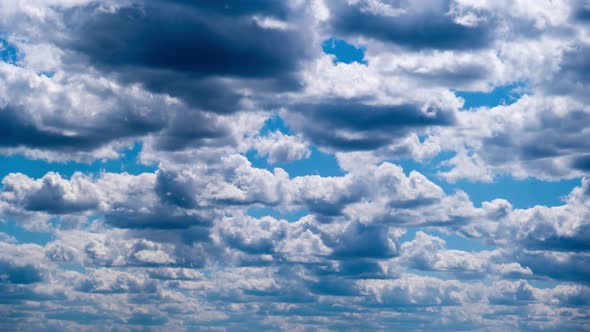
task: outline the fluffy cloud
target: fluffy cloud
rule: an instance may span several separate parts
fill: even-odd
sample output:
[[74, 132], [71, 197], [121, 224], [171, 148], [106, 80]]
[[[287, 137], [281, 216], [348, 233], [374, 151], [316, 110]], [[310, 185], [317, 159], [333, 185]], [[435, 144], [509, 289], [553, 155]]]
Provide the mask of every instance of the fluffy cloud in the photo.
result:
[[582, 281], [588, 279], [589, 273], [585, 266], [588, 260], [588, 246], [586, 245], [588, 233], [587, 217], [588, 211], [586, 207], [588, 199], [588, 180], [583, 180], [582, 185], [571, 192], [564, 205], [552, 207], [538, 206], [527, 209], [513, 209], [508, 202], [501, 200], [484, 203], [484, 210], [488, 210], [486, 219], [480, 224], [473, 223], [463, 227], [462, 232], [471, 236], [484, 238], [488, 241], [506, 249], [503, 256], [518, 263], [524, 268], [533, 272], [531, 277], [541, 275], [556, 279]]
[[296, 160], [305, 159], [310, 156], [311, 152], [307, 143], [298, 137], [286, 135], [279, 131], [275, 131], [265, 136], [256, 138], [252, 144], [253, 148], [262, 156], [266, 156], [268, 161], [271, 163], [284, 162], [288, 162]]
[[72, 36], [66, 42], [66, 47], [86, 55], [91, 63], [109, 72], [113, 72], [123, 80], [140, 82], [152, 91], [166, 93], [181, 98], [193, 106], [224, 113], [231, 112], [244, 108], [249, 95], [243, 90], [279, 91], [296, 86], [294, 75], [300, 64], [312, 53], [311, 49], [302, 47], [309, 37], [302, 33], [307, 27], [304, 18], [296, 18], [298, 9], [281, 2], [258, 1], [247, 6], [234, 1], [217, 5], [188, 3], [184, 1], [135, 1], [111, 11], [100, 10], [100, 6], [92, 5], [77, 8], [68, 13], [67, 27]]
[[424, 48], [451, 49], [478, 48], [486, 46], [492, 40], [491, 22], [475, 17], [450, 15], [452, 1], [433, 0], [426, 3], [416, 4], [409, 1], [403, 1], [396, 4], [392, 1], [351, 1], [345, 2], [329, 1], [332, 14], [331, 27], [336, 35], [349, 35], [375, 39], [385, 42], [389, 42], [406, 47], [419, 49]]
[[[588, 111], [584, 104], [570, 97], [558, 97], [546, 98], [535, 96], [524, 96], [515, 103], [507, 106], [498, 106], [490, 109], [484, 108], [471, 113], [461, 113], [459, 120], [461, 124], [459, 129], [441, 133], [440, 140], [442, 145], [458, 151], [454, 157], [447, 161], [447, 165], [453, 167], [448, 171], [441, 172], [443, 176], [450, 180], [465, 178], [490, 180], [496, 174], [508, 173], [521, 178], [533, 176], [543, 179], [554, 179], [578, 177], [586, 173], [586, 163], [588, 148], [585, 137], [589, 134], [583, 124], [587, 121]], [[457, 132], [461, 132], [463, 136], [456, 136]], [[553, 125], [559, 122], [559, 126]]]
[[[111, 142], [144, 135], [160, 130], [167, 120], [161, 109], [170, 104], [164, 99], [147, 94], [140, 89], [131, 87], [122, 87], [109, 80], [96, 80], [89, 74], [70, 76], [57, 75], [52, 77], [40, 76], [31, 70], [0, 62], [0, 74], [4, 83], [0, 96], [2, 132], [0, 143], [3, 150], [28, 149], [32, 155], [42, 155], [43, 151], [54, 152], [54, 157], [47, 159], [65, 159], [55, 152], [62, 152], [68, 154], [75, 159], [91, 159], [117, 156], [115, 152], [103, 149]], [[88, 155], [95, 150], [97, 155]]]
[[2, 200], [9, 203], [27, 210], [47, 212], [53, 214], [65, 214], [79, 212], [96, 209], [100, 201], [98, 188], [87, 178], [80, 173], [76, 173], [69, 181], [64, 179], [58, 173], [49, 173], [39, 180], [33, 180], [22, 174], [18, 173], [10, 175], [3, 179]]
[[[590, 265], [589, 190], [590, 149], [588, 142], [589, 5], [576, 1], [432, 0], [422, 2], [381, 0], [215, 1], [156, 0], [99, 0], [0, 1], [0, 160], [4, 171], [0, 189], [0, 329], [5, 330], [523, 330], [579, 330], [588, 325]], [[502, 198], [481, 202], [467, 193], [478, 193], [462, 180], [500, 182], [500, 175], [533, 181], [581, 179], [561, 205], [520, 208], [517, 202]], [[354, 50], [358, 62], [346, 60], [346, 49]]]
[[[296, 112], [287, 113], [285, 117], [287, 121], [294, 129], [303, 133], [314, 143], [323, 146], [335, 148], [339, 150], [360, 150], [375, 149], [387, 144], [400, 137], [407, 135], [409, 130], [430, 126], [440, 126], [449, 125], [454, 122], [454, 112], [427, 105], [422, 106], [412, 105], [374, 105], [345, 100], [334, 101], [308, 105], [304, 104], [295, 106]], [[331, 126], [336, 126], [336, 130], [330, 131], [325, 130]]]

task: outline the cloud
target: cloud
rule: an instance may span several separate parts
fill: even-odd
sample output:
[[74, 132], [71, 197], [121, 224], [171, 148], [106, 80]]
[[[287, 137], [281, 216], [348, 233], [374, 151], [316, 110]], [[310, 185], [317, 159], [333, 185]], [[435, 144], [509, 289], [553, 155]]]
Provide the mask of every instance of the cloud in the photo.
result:
[[[234, 154], [223, 156], [219, 164], [201, 164], [161, 169], [154, 173], [144, 173], [137, 175], [122, 173], [102, 173], [97, 179], [90, 179], [78, 173], [67, 181], [56, 174], [50, 173], [40, 180], [33, 180], [23, 175], [13, 174], [6, 177], [4, 181], [5, 187], [1, 197], [6, 207], [6, 214], [25, 215], [36, 212], [72, 215], [83, 213], [102, 213], [106, 222], [116, 227], [141, 229], [146, 228], [170, 229], [197, 226], [208, 227], [220, 214], [218, 209], [248, 206], [268, 206], [286, 210], [303, 207], [318, 217], [327, 220], [344, 216], [370, 223], [389, 219], [388, 223], [425, 223], [460, 222], [463, 214], [467, 219], [473, 207], [465, 195], [444, 196], [443, 190], [416, 171], [406, 176], [401, 168], [389, 163], [356, 171], [339, 177], [301, 176], [291, 179], [283, 169], [277, 167], [273, 172], [255, 167], [243, 156]], [[466, 207], [458, 216], [449, 216], [448, 208], [459, 209], [453, 205]]]
[[512, 279], [521, 278], [533, 278], [533, 273], [529, 267], [524, 267], [520, 264], [512, 260], [513, 258], [500, 249], [477, 251], [476, 252], [451, 249], [447, 249], [445, 240], [418, 230], [414, 239], [401, 245], [399, 257], [391, 263], [391, 267], [397, 269], [401, 266], [411, 269], [449, 274], [462, 280], [477, 279], [488, 277]]
[[[579, 330], [588, 325], [589, 213], [588, 78], [587, 5], [571, 1], [431, 0], [421, 2], [381, 0], [217, 1], [154, 0], [52, 0], [37, 2], [0, 0], [0, 152], [5, 173], [0, 190], [0, 330], [303, 330]], [[504, 176], [531, 181], [582, 179], [560, 205], [523, 207], [503, 198], [479, 203], [474, 187], [462, 180], [494, 182], [494, 186], [521, 185], [519, 180], [504, 183]], [[120, 158], [131, 145], [137, 147], [138, 158]], [[335, 40], [354, 47], [328, 49], [322, 46]], [[477, 107], [478, 98], [510, 102]]]
[[468, 288], [462, 291], [458, 283], [451, 281], [444, 281], [434, 278], [414, 276], [408, 276], [402, 279], [382, 281], [383, 280], [372, 280], [364, 282], [363, 287], [363, 291], [370, 295], [375, 305], [386, 307], [390, 306], [395, 307], [429, 306], [459, 305], [463, 300], [469, 290]]
[[475, 20], [471, 22], [462, 21], [449, 15], [451, 8], [451, 1], [441, 1], [435, 0], [422, 5], [405, 2], [397, 6], [389, 2], [373, 1], [364, 1], [344, 2], [330, 1], [331, 15], [331, 27], [336, 35], [343, 35], [360, 36], [400, 45], [406, 47], [418, 49], [474, 49], [487, 46], [491, 41], [493, 33], [488, 22]]
[[255, 149], [260, 156], [266, 156], [269, 163], [289, 162], [309, 158], [311, 152], [309, 148], [309, 144], [300, 138], [296, 136], [285, 135], [279, 131], [276, 131], [264, 136], [256, 138], [252, 143], [253, 148]]
[[[80, 152], [85, 152], [87, 158], [100, 158], [101, 149], [119, 141], [159, 131], [168, 122], [165, 114], [161, 108], [171, 104], [163, 98], [151, 95], [137, 88], [119, 86], [108, 80], [96, 80], [89, 74], [76, 75], [64, 77], [60, 75], [50, 78], [46, 76], [39, 76], [30, 70], [0, 62], [0, 75], [5, 83], [0, 93], [0, 116], [3, 130], [0, 139], [0, 147], [11, 150], [29, 149], [31, 155], [42, 155], [39, 151], [48, 151], [58, 155], [50, 159], [61, 159], [76, 158]], [[92, 152], [98, 152], [96, 156], [90, 157]]]
[[109, 195], [106, 199], [107, 206], [105, 211], [105, 218], [106, 222], [117, 227], [126, 228], [161, 228], [165, 229], [184, 228], [192, 226], [206, 226], [210, 223], [204, 212], [193, 210], [186, 210], [160, 199], [155, 190], [157, 174], [145, 173], [135, 176], [124, 174], [108, 173], [103, 175], [100, 184]]
[[532, 276], [545, 276], [559, 280], [587, 281], [589, 275], [588, 270], [584, 267], [588, 259], [588, 246], [586, 245], [588, 233], [587, 217], [588, 181], [583, 179], [581, 186], [572, 190], [564, 205], [552, 207], [538, 206], [527, 209], [514, 209], [505, 201], [497, 201], [489, 203], [484, 203], [484, 209], [493, 213], [488, 215], [487, 221], [478, 225], [474, 223], [463, 228], [463, 232], [472, 236], [485, 238], [489, 241], [508, 250], [503, 255], [509, 259], [519, 263], [524, 268], [533, 272]]
[[333, 256], [341, 259], [358, 258], [385, 258], [397, 255], [397, 245], [394, 238], [389, 235], [386, 227], [371, 225], [369, 226], [358, 223], [351, 223], [336, 242]]
[[119, 272], [107, 269], [100, 269], [93, 272], [84, 278], [76, 288], [79, 291], [89, 293], [99, 293], [103, 294], [116, 293], [140, 293], [144, 292], [149, 293], [154, 293], [157, 289], [157, 285], [153, 282], [143, 279], [136, 275], [128, 274], [123, 272]]
[[[306, 28], [287, 4], [260, 1], [247, 5], [235, 3], [220, 5], [199, 4], [182, 1], [157, 1], [153, 2], [136, 1], [112, 11], [102, 11], [95, 5], [76, 8], [66, 16], [71, 37], [65, 46], [86, 55], [91, 63], [106, 71], [115, 73], [124, 81], [140, 82], [153, 92], [169, 94], [181, 98], [191, 105], [222, 113], [234, 112], [242, 108], [241, 101], [246, 96], [239, 90], [254, 86], [259, 92], [292, 89], [297, 86], [293, 76], [300, 65], [311, 54], [309, 49], [301, 47], [307, 38], [302, 32]], [[297, 24], [299, 29], [276, 29], [276, 25], [260, 24], [260, 22], [278, 22], [282, 19], [292, 19], [290, 23]]]
[[3, 283], [18, 284], [29, 284], [38, 282], [42, 280], [40, 273], [35, 267], [29, 265], [19, 266], [9, 262], [0, 261], [0, 278]]
[[579, 187], [574, 188], [567, 198], [564, 205], [551, 207], [537, 206], [526, 209], [514, 209], [505, 201], [499, 200], [485, 204], [484, 209], [495, 210], [499, 212], [491, 215], [490, 222], [498, 227], [488, 228], [489, 224], [482, 227], [482, 231], [491, 230], [488, 234], [503, 242], [502, 237], [509, 236], [518, 243], [530, 249], [550, 249], [558, 251], [584, 251], [588, 249], [584, 244], [587, 233], [587, 226], [584, 222], [587, 211], [581, 207], [588, 202], [588, 180], [584, 179]]
[[38, 180], [33, 180], [20, 173], [13, 173], [3, 179], [3, 189], [1, 194], [2, 200], [21, 207], [25, 210], [46, 212], [53, 214], [64, 214], [82, 212], [98, 208], [100, 198], [100, 194], [98, 189], [91, 180], [80, 173], [74, 174], [70, 181], [64, 179], [57, 173], [48, 173], [42, 178]]
[[[441, 126], [454, 124], [454, 114], [450, 111], [427, 105], [422, 106], [412, 105], [372, 105], [359, 102], [343, 100], [337, 100], [330, 102], [315, 104], [303, 104], [295, 106], [296, 112], [287, 113], [285, 117], [288, 124], [296, 130], [301, 132], [317, 145], [336, 148], [340, 150], [366, 150], [378, 148], [406, 135], [408, 131], [431, 126]], [[329, 131], [325, 129], [334, 125], [338, 130]]]
[[460, 113], [458, 121], [460, 127], [448, 131], [444, 130], [438, 139], [451, 150], [456, 150], [457, 154], [446, 162], [450, 169], [439, 174], [452, 181], [463, 178], [489, 181], [497, 174], [508, 173], [517, 178], [523, 178], [531, 176], [546, 180], [578, 177], [584, 174], [584, 162], [588, 149], [585, 138], [586, 132], [582, 125], [588, 119], [588, 110], [581, 102], [569, 97], [546, 98], [538, 96], [524, 96], [514, 103], [506, 106], [499, 106], [489, 109], [485, 108], [472, 112]]
[[[250, 255], [260, 255], [262, 260], [271, 263], [278, 261], [286, 262], [309, 263], [320, 262], [333, 251], [322, 240], [323, 233], [313, 223], [302, 220], [292, 223], [282, 220], [277, 220], [269, 216], [259, 219], [238, 215], [233, 217], [219, 221], [216, 225], [216, 235], [228, 246]], [[247, 262], [250, 258], [244, 258], [243, 262]]]

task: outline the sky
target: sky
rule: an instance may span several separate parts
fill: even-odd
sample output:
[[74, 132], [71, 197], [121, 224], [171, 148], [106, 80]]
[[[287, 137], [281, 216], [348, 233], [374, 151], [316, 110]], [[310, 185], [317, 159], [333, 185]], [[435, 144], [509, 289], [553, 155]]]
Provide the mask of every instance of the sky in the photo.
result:
[[0, 331], [590, 331], [590, 2], [579, 0], [250, 0], [185, 1], [181, 0], [0, 0]]

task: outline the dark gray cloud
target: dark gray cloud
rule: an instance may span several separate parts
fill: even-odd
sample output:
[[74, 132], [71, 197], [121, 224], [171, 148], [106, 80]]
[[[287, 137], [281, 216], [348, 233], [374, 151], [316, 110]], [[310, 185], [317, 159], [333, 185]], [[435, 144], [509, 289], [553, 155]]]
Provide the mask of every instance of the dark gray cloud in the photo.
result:
[[36, 283], [42, 281], [42, 277], [41, 273], [38, 269], [31, 265], [17, 265], [12, 262], [4, 261], [0, 260], [0, 283], [23, 284], [29, 284]]
[[563, 253], [548, 251], [522, 251], [517, 254], [516, 259], [521, 265], [530, 267], [534, 274], [538, 276], [545, 276], [558, 281], [580, 282], [586, 284], [590, 283], [590, 258], [587, 252], [579, 253]]
[[346, 230], [338, 239], [335, 244], [334, 249], [333, 256], [340, 259], [347, 260], [351, 258], [390, 258], [397, 255], [397, 245], [394, 238], [388, 232], [388, 228], [376, 225], [365, 225], [355, 222], [348, 225]]
[[405, 72], [419, 80], [426, 85], [439, 86], [443, 85], [451, 88], [468, 86], [472, 83], [476, 83], [490, 77], [491, 68], [485, 63], [468, 63], [466, 64], [461, 64], [460, 66], [451, 68], [440, 68], [424, 73], [406, 70]]
[[76, 137], [64, 135], [58, 132], [41, 129], [37, 127], [21, 108], [21, 111], [12, 107], [8, 108], [3, 108], [0, 112], [0, 146], [9, 147], [19, 147], [24, 146], [38, 148], [52, 148], [75, 149], [76, 147], [90, 149], [95, 148], [102, 143], [100, 139], [94, 139], [87, 137]]
[[581, 4], [585, 1], [579, 1], [580, 3], [576, 5], [573, 11], [573, 15], [574, 19], [578, 20], [584, 23], [586, 23], [590, 22], [590, 6], [586, 1], [585, 4]]
[[[268, 87], [264, 80], [272, 82], [272, 91], [296, 87], [294, 75], [302, 61], [309, 57], [310, 49], [302, 46], [306, 37], [302, 33], [302, 27], [270, 28], [256, 20], [272, 19], [294, 25], [288, 5], [282, 2], [250, 1], [246, 4], [234, 1], [211, 4], [203, 2], [171, 1], [136, 1], [131, 5], [123, 7], [113, 12], [99, 11], [95, 5], [76, 9], [69, 15], [69, 28], [75, 33], [68, 42], [70, 47], [88, 56], [92, 63], [107, 71], [116, 73], [122, 80], [142, 83], [150, 90], [180, 97], [192, 105], [219, 112], [234, 112], [239, 107], [240, 95], [234, 88], [251, 86]], [[237, 84], [239, 80], [251, 81], [246, 85]]]
[[[184, 210], [180, 208], [156, 202], [136, 201], [129, 201], [125, 202], [119, 202], [111, 204], [111, 209], [105, 213], [105, 221], [111, 225], [120, 228], [141, 229], [145, 228], [162, 229], [185, 229], [195, 225], [200, 226], [207, 226], [211, 224], [211, 220], [208, 215]], [[148, 206], [141, 204], [151, 204]]]
[[304, 135], [312, 142], [317, 145], [335, 149], [351, 151], [358, 150], [372, 150], [386, 145], [406, 136], [409, 132], [419, 130], [431, 126], [446, 126], [454, 124], [455, 118], [453, 111], [430, 106], [423, 107], [413, 104], [391, 105], [371, 105], [358, 100], [350, 100], [340, 99], [312, 104], [297, 104], [290, 108], [294, 111], [285, 115], [287, 124]]
[[[57, 32], [47, 32], [45, 39], [58, 44], [64, 58], [58, 75], [50, 77], [37, 76], [35, 71], [2, 63], [2, 74], [7, 83], [7, 96], [11, 96], [0, 113], [0, 147], [22, 151], [39, 158], [52, 159], [85, 159], [117, 156], [112, 145], [153, 136], [149, 147], [156, 151], [174, 151], [205, 146], [236, 145], [228, 122], [235, 119], [220, 119], [201, 110], [229, 113], [253, 107], [246, 95], [261, 101], [264, 93], [299, 89], [297, 74], [302, 63], [318, 50], [302, 46], [309, 42], [302, 10], [293, 11], [290, 4], [262, 0], [245, 3], [233, 1], [213, 3], [178, 1], [138, 1], [106, 9], [107, 4], [92, 1], [74, 6], [55, 6], [52, 13], [64, 19]], [[40, 104], [25, 97], [30, 94], [43, 95], [53, 101]], [[180, 102], [171, 101], [159, 93], [180, 97]]]
[[[590, 146], [585, 141], [580, 141], [582, 132], [585, 128], [585, 124], [590, 120], [590, 114], [582, 110], [572, 110], [565, 114], [560, 114], [552, 112], [539, 113], [534, 122], [527, 126], [538, 126], [536, 131], [528, 133], [523, 133], [522, 137], [515, 138], [510, 132], [505, 132], [483, 141], [487, 149], [485, 156], [489, 158], [491, 163], [499, 162], [509, 158], [518, 157], [523, 160], [538, 160], [546, 158], [563, 156], [567, 152], [573, 153], [586, 151]], [[516, 147], [517, 156], [507, 156], [500, 152]], [[552, 125], [558, 121], [560, 122], [560, 126], [556, 128]], [[542, 136], [544, 140], [538, 140]]]
[[488, 23], [472, 26], [461, 24], [453, 20], [452, 16], [448, 14], [450, 11], [451, 1], [430, 1], [427, 5], [403, 3], [399, 5], [400, 1], [384, 1], [379, 8], [372, 7], [369, 1], [360, 1], [353, 4], [342, 1], [329, 1], [332, 14], [330, 24], [334, 34], [345, 36], [359, 36], [396, 44], [413, 49], [475, 49], [487, 46], [491, 41], [493, 32]]
[[586, 43], [579, 43], [567, 49], [562, 55], [559, 69], [556, 73], [550, 84], [543, 84], [542, 86], [549, 94], [573, 95], [577, 96], [581, 99], [587, 101], [588, 92], [590, 89], [590, 79], [588, 73], [590, 73], [590, 46]]
[[143, 118], [126, 110], [111, 117], [107, 116], [102, 123], [98, 122], [90, 124], [78, 124], [74, 126], [66, 123], [62, 123], [57, 119], [44, 121], [44, 123], [35, 123], [30, 115], [34, 110], [10, 106], [0, 110], [0, 147], [9, 148], [24, 148], [54, 151], [66, 154], [81, 151], [92, 151], [121, 139], [137, 137], [162, 129], [166, 123], [157, 118]]
[[587, 155], [582, 155], [574, 158], [572, 162], [572, 167], [586, 172], [590, 171], [590, 155], [586, 154]]
[[360, 294], [354, 280], [346, 279], [334, 278], [326, 277], [321, 279], [317, 282], [309, 283], [308, 286], [310, 290], [316, 294], [322, 295], [341, 296], [357, 296]]
[[150, 326], [160, 326], [165, 324], [169, 320], [164, 316], [154, 317], [152, 313], [135, 313], [127, 320], [127, 324], [135, 325]]
[[226, 0], [211, 2], [197, 2], [189, 0], [157, 0], [163, 3], [176, 3], [185, 5], [185, 6], [198, 8], [204, 12], [209, 13], [229, 15], [261, 14], [271, 15], [278, 18], [285, 18], [289, 12], [289, 7], [287, 3], [281, 1], [267, 0], [252, 0], [248, 1], [234, 0]]
[[99, 314], [90, 312], [76, 311], [66, 310], [68, 311], [60, 311], [47, 313], [45, 316], [47, 319], [54, 320], [59, 320], [70, 321], [75, 322], [82, 325], [92, 326], [97, 327], [95, 326], [100, 325], [101, 321], [114, 321], [120, 324], [125, 322], [124, 321], [105, 313]]
[[168, 127], [157, 135], [153, 144], [154, 149], [166, 151], [182, 150], [186, 148], [206, 146], [210, 147], [227, 145], [236, 143], [231, 138], [231, 131], [229, 127], [219, 119], [212, 115], [190, 110], [179, 110], [172, 115]]
[[[148, 94], [137, 89], [124, 87], [81, 74], [76, 74], [59, 79], [36, 75], [33, 71], [21, 67], [0, 63], [0, 75], [5, 83], [4, 88], [6, 95], [0, 108], [0, 148], [16, 149], [29, 149], [62, 154], [69, 157], [55, 159], [76, 159], [76, 152], [84, 152], [88, 155], [117, 142], [127, 139], [137, 139], [148, 134], [157, 132], [167, 125], [168, 119], [165, 108], [172, 106], [163, 98]], [[102, 156], [97, 151], [96, 156]]]
[[155, 189], [158, 195], [162, 201], [181, 207], [188, 208], [196, 206], [197, 202], [196, 199], [198, 188], [187, 184], [188, 179], [184, 179], [181, 174], [172, 171], [164, 170], [159, 170], [157, 174]]
[[[295, 67], [294, 57], [284, 55], [292, 55], [294, 45], [288, 43], [295, 35], [259, 27], [256, 22], [233, 11], [216, 10], [206, 13], [211, 5], [200, 6], [196, 3], [184, 6], [164, 1], [154, 1], [121, 8], [114, 13], [93, 11], [87, 16], [83, 16], [83, 21], [78, 32], [80, 37], [73, 42], [73, 47], [87, 54], [99, 63], [119, 67], [134, 66], [184, 72], [197, 77], [217, 76], [232, 77], [265, 77], [278, 74]], [[278, 40], [283, 40], [286, 47], [275, 47]]]
[[23, 284], [12, 284], [0, 283], [0, 304], [11, 304], [13, 305], [22, 303], [26, 301], [44, 302], [45, 301], [59, 301], [65, 299], [63, 292], [55, 291], [57, 292], [47, 292], [31, 287], [33, 285]]
[[107, 173], [103, 175], [99, 185], [106, 195], [107, 208], [103, 211], [105, 220], [109, 224], [116, 227], [141, 230], [146, 228], [153, 229], [186, 229], [192, 226], [200, 226], [207, 227], [211, 225], [213, 215], [208, 211], [186, 209], [174, 203], [173, 199], [167, 194], [171, 191], [162, 192], [162, 184], [155, 179], [159, 176], [152, 173], [144, 173], [138, 176], [133, 176], [126, 174]]

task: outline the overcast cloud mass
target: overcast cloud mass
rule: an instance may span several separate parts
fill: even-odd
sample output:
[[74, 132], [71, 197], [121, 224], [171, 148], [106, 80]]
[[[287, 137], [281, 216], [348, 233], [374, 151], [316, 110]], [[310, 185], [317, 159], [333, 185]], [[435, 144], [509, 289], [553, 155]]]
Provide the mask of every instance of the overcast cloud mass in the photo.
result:
[[0, 0], [0, 331], [590, 331], [590, 2], [580, 0], [57, 0]]

